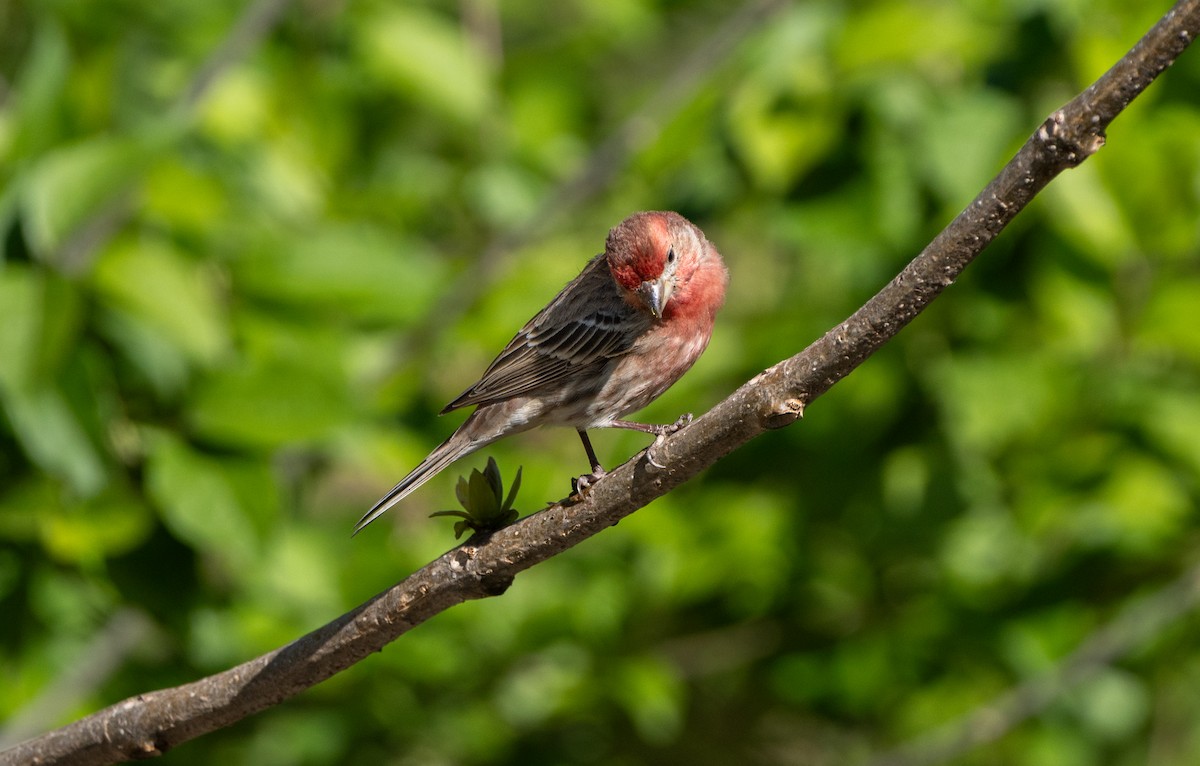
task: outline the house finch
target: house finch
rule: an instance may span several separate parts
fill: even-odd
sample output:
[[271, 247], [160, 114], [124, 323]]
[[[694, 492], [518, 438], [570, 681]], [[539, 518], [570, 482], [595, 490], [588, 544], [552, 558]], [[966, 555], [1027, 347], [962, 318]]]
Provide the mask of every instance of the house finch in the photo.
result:
[[604, 475], [585, 430], [607, 426], [632, 429], [656, 435], [649, 457], [654, 462], [653, 445], [691, 420], [688, 415], [671, 425], [648, 425], [618, 419], [652, 402], [689, 369], [709, 343], [717, 310], [722, 306], [728, 275], [720, 255], [699, 229], [675, 212], [643, 212], [634, 214], [609, 231], [604, 252], [592, 259], [575, 279], [521, 329], [485, 371], [481, 379], [444, 408], [441, 414], [470, 405], [478, 406], [464, 423], [364, 515], [355, 528], [355, 534], [458, 458], [511, 434], [546, 424], [572, 426], [578, 431], [590, 462], [591, 474], [580, 478], [582, 486]]

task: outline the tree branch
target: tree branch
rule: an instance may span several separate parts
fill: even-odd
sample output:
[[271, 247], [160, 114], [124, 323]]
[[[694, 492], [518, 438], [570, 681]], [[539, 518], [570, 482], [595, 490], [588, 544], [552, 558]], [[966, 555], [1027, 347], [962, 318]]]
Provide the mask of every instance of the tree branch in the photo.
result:
[[758, 434], [793, 423], [811, 403], [895, 335], [946, 287], [1052, 178], [1078, 164], [1102, 147], [1105, 127], [1200, 34], [1200, 0], [1181, 0], [1127, 55], [1082, 94], [1049, 117], [982, 193], [900, 274], [853, 315], [802, 352], [761, 373], [691, 425], [666, 440], [659, 453], [668, 458], [668, 470], [656, 470], [639, 454], [594, 486], [584, 501], [568, 506], [558, 504], [488, 536], [469, 540], [344, 616], [282, 648], [221, 673], [178, 687], [139, 695], [0, 754], [0, 764], [41, 763], [101, 764], [154, 755], [280, 702], [356, 663], [431, 617], [463, 601], [499, 595], [508, 588], [516, 574], [589, 538], [696, 475]]
[[144, 612], [130, 607], [123, 607], [114, 613], [104, 626], [78, 652], [76, 660], [64, 664], [61, 673], [32, 700], [4, 722], [0, 729], [0, 747], [8, 747], [34, 735], [63, 718], [64, 714], [76, 709], [94, 695], [129, 658], [131, 654], [146, 647], [159, 632], [158, 628]]

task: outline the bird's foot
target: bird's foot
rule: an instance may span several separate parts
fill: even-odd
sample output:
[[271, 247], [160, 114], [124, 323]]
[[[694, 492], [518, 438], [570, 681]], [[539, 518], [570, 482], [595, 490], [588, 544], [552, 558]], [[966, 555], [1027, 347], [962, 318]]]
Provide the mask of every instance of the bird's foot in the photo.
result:
[[580, 497], [591, 487], [597, 482], [604, 477], [607, 473], [601, 466], [597, 465], [593, 469], [591, 473], [582, 475], [571, 480], [572, 488], [571, 496], [576, 497]]
[[659, 462], [656, 456], [658, 449], [665, 440], [666, 434], [658, 434], [652, 444], [646, 449], [646, 460], [652, 466], [664, 471], [666, 467], [665, 463]]
[[657, 454], [667, 437], [675, 433], [690, 424], [693, 419], [692, 413], [684, 413], [672, 424], [657, 426], [654, 431], [655, 439], [646, 451], [646, 458], [650, 465], [661, 470], [667, 469], [665, 463], [659, 461]]
[[676, 432], [690, 424], [693, 420], [693, 414], [689, 412], [680, 415], [679, 417], [674, 423], [664, 427], [667, 431], [668, 434]]

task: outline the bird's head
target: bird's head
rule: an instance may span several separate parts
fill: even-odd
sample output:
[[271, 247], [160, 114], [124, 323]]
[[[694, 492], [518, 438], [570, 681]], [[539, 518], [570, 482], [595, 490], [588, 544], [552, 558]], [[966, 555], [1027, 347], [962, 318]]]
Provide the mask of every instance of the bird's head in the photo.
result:
[[629, 303], [647, 311], [659, 320], [669, 317], [670, 302], [679, 284], [686, 281], [696, 266], [707, 243], [699, 229], [675, 212], [643, 212], [632, 215], [608, 232], [605, 252], [613, 278]]

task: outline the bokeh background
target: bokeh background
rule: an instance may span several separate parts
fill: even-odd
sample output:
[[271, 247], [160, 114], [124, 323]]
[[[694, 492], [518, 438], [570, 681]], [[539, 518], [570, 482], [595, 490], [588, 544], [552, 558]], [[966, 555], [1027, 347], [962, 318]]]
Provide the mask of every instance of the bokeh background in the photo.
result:
[[[573, 432], [548, 430], [513, 438], [455, 466], [355, 540], [352, 522], [462, 419], [434, 416], [601, 246], [608, 228], [635, 209], [677, 209], [700, 225], [726, 256], [732, 288], [710, 349], [689, 375], [640, 417], [659, 422], [706, 409], [764, 367], [803, 348], [875, 292], [971, 198], [1045, 117], [1104, 71], [1168, 8], [1163, 0], [879, 0], [733, 3], [618, 0], [408, 2], [384, 1], [6, 0], [0, 13], [0, 730], [9, 743], [147, 690], [187, 682], [270, 650], [348, 610], [455, 544], [449, 522], [426, 515], [452, 506], [455, 477], [495, 455], [506, 477], [523, 465], [522, 511], [561, 497], [585, 463]], [[1195, 589], [1172, 587], [1200, 558], [1200, 51], [1190, 51], [1113, 125], [1104, 151], [1056, 181], [935, 305], [790, 428], [766, 435], [613, 529], [521, 576], [502, 598], [461, 605], [301, 697], [167, 754], [165, 764], [860, 764], [918, 742], [914, 763], [1171, 764], [1200, 762], [1200, 630]], [[937, 730], [971, 739], [985, 731], [970, 715], [1033, 687], [1033, 703], [999, 710], [997, 741], [942, 750], [921, 745]], [[646, 444], [636, 433], [594, 436], [603, 460], [614, 465]], [[1068, 680], [1030, 687], [1066, 667]]]

